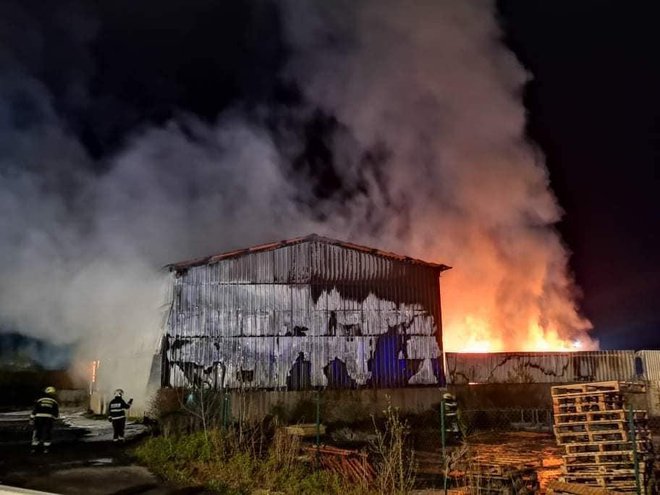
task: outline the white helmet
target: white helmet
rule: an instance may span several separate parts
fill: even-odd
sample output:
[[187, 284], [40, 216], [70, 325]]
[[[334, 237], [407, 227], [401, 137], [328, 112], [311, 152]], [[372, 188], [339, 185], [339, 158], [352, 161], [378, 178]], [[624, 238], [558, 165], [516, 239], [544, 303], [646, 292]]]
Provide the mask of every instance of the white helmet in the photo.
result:
[[121, 389], [117, 389], [114, 391], [114, 395], [117, 397], [122, 397], [124, 395], [124, 391]]

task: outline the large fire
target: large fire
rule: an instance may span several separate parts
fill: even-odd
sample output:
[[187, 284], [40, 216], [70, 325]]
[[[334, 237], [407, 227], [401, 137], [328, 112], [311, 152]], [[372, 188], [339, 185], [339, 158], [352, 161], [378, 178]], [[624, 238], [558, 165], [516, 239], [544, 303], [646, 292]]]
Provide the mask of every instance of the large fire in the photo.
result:
[[454, 352], [476, 353], [499, 352], [516, 350], [521, 351], [549, 351], [563, 352], [572, 351], [587, 350], [597, 347], [591, 340], [583, 341], [579, 339], [570, 340], [560, 337], [556, 329], [551, 327], [543, 329], [538, 322], [530, 321], [525, 334], [525, 339], [517, 343], [516, 349], [511, 349], [492, 327], [487, 319], [466, 315], [461, 322], [454, 322], [445, 329], [444, 345], [447, 351]]

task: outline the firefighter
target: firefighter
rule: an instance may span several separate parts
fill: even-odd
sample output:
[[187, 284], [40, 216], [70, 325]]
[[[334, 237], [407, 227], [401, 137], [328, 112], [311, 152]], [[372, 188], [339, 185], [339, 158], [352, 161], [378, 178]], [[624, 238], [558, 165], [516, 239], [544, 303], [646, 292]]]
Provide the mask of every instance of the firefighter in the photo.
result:
[[59, 405], [56, 399], [56, 389], [50, 385], [44, 391], [44, 395], [35, 402], [30, 418], [33, 423], [32, 448], [33, 453], [37, 452], [38, 447], [43, 446], [43, 453], [48, 453], [51, 442], [53, 423], [59, 416]]
[[133, 401], [132, 397], [128, 402], [125, 402], [123, 398], [124, 392], [121, 388], [114, 391], [114, 397], [110, 402], [108, 408], [108, 418], [113, 427], [113, 442], [124, 441], [124, 433], [126, 422], [126, 411], [130, 408]]

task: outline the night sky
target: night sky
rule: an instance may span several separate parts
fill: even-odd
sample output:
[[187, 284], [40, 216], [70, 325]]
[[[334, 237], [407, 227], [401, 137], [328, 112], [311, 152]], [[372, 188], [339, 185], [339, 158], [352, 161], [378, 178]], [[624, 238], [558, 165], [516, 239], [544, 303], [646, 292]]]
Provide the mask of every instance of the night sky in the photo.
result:
[[529, 134], [541, 147], [546, 155], [553, 188], [566, 214], [559, 228], [573, 256], [571, 264], [584, 295], [582, 304], [605, 348], [657, 348], [660, 344], [660, 234], [660, 202], [658, 196], [660, 189], [660, 35], [655, 22], [660, 12], [660, 6], [655, 2], [557, 1], [550, 2], [521, 0], [500, 2], [501, 15], [508, 35], [508, 42], [535, 79], [528, 85], [525, 100], [529, 113]]
[[[552, 187], [566, 213], [558, 227], [572, 256], [570, 264], [583, 294], [581, 310], [593, 323], [602, 348], [660, 348], [660, 239], [658, 235], [660, 204], [656, 196], [660, 183], [660, 31], [656, 28], [660, 7], [647, 2], [507, 0], [497, 4], [506, 42], [531, 75], [523, 97], [528, 113], [528, 133], [545, 154]], [[41, 82], [51, 95], [53, 108], [94, 158], [93, 164], [102, 174], [105, 158], [118, 151], [128, 137], [146, 126], [163, 124], [174, 117], [191, 114], [212, 123], [221, 112], [237, 107], [247, 114], [263, 105], [272, 109], [296, 107], [300, 100], [298, 89], [279, 76], [288, 56], [282, 36], [278, 10], [269, 2], [230, 2], [214, 0], [130, 0], [66, 2], [55, 3], [39, 1], [1, 2], [0, 14], [5, 20], [0, 40], [27, 72]], [[303, 123], [308, 144], [296, 159], [296, 165], [315, 176], [314, 194], [322, 198], [342, 191], [343, 184], [334, 172], [321, 136], [336, 129], [337, 124], [330, 115], [316, 114]], [[16, 124], [29, 126], [35, 110], [17, 94], [14, 103], [25, 121]], [[274, 133], [282, 122], [272, 122]]]

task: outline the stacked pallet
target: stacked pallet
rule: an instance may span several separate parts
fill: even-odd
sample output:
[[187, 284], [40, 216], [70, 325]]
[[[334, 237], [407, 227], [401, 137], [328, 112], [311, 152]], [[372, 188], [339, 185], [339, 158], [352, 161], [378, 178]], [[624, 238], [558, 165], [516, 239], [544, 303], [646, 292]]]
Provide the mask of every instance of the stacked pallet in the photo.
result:
[[630, 428], [630, 413], [627, 408], [624, 394], [644, 391], [641, 385], [613, 381], [556, 386], [552, 387], [552, 394], [554, 413], [554, 431], [558, 445], [564, 447], [562, 475], [559, 481], [596, 486], [620, 492], [636, 492], [634, 447], [636, 451], [642, 494], [648, 484], [648, 478], [652, 473], [652, 452], [651, 433], [648, 427], [648, 416], [646, 411], [638, 410], [632, 412], [633, 429]]
[[509, 465], [505, 463], [487, 462], [478, 462], [470, 466], [466, 471], [466, 478], [468, 485], [470, 494], [475, 495], [530, 495], [539, 492], [539, 484], [535, 466], [529, 465]]

